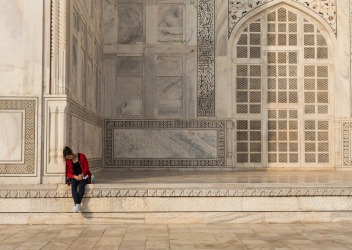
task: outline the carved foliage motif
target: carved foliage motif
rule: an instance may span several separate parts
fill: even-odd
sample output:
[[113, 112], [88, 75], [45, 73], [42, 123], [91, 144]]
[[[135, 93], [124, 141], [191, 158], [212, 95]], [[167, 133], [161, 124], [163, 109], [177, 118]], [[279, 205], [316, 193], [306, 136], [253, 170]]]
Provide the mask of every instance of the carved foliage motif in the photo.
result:
[[198, 0], [198, 92], [198, 99], [197, 112], [198, 116], [204, 116], [208, 117], [215, 116], [215, 0]]
[[[328, 24], [331, 28], [335, 35], [337, 34], [336, 15], [336, 0], [289, 0], [299, 4], [305, 7], [314, 12], [323, 18]], [[232, 31], [236, 25], [242, 18], [255, 9], [267, 3], [275, 1], [273, 0], [263, 0], [259, 1], [255, 0], [244, 0], [240, 1], [234, 0], [230, 0], [229, 3], [229, 38], [232, 32]]]
[[8, 164], [0, 164], [0, 174], [35, 174], [35, 159], [36, 137], [36, 115], [37, 99], [17, 99], [15, 100], [0, 100], [0, 110], [24, 110], [24, 120], [25, 124], [23, 144], [24, 144], [24, 159], [23, 163], [16, 164], [12, 163]]

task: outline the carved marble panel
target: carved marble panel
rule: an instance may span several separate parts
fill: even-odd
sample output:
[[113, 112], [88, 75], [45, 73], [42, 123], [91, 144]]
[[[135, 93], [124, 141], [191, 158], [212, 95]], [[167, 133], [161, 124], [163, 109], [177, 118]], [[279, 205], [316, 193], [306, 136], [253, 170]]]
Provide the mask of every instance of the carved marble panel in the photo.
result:
[[225, 122], [211, 122], [173, 121], [121, 121], [107, 120], [105, 134], [106, 166], [197, 166], [201, 167], [208, 166], [221, 166], [225, 165]]
[[[6, 143], [5, 138], [10, 139], [15, 141], [9, 143], [6, 147], [1, 146], [2, 151], [10, 150], [8, 155], [5, 156], [1, 153], [3, 155], [0, 159], [0, 174], [35, 174], [36, 165], [36, 128], [37, 106], [37, 99], [0, 99], [0, 116], [3, 118], [9, 118], [1, 126], [6, 130], [10, 125], [12, 132], [5, 135], [2, 129], [0, 134], [1, 138], [0, 145]], [[22, 162], [18, 163], [13, 162], [9, 163], [2, 161], [6, 157], [17, 161], [21, 158]], [[24, 131], [20, 121], [21, 119], [24, 124]], [[13, 147], [9, 148], [7, 147], [11, 144]], [[18, 134], [22, 137], [20, 139]]]
[[123, 44], [134, 44], [143, 41], [143, 4], [128, 4], [122, 3], [118, 4], [117, 15], [117, 42]]
[[[297, 3], [303, 6], [321, 16], [324, 21], [330, 26], [332, 31], [337, 35], [337, 27], [336, 20], [337, 22], [336, 13], [336, 0], [288, 0]], [[259, 1], [253, 0], [247, 0], [239, 1], [229, 0], [229, 38], [232, 32], [232, 31], [236, 25], [242, 18], [255, 9], [267, 3], [272, 2], [288, 2], [286, 1], [264, 0]]]
[[183, 4], [158, 4], [158, 30], [159, 28], [158, 37], [158, 42], [170, 42], [183, 43]]
[[215, 116], [215, 0], [198, 0], [198, 70], [198, 74], [197, 95], [198, 99], [197, 108], [197, 116]]

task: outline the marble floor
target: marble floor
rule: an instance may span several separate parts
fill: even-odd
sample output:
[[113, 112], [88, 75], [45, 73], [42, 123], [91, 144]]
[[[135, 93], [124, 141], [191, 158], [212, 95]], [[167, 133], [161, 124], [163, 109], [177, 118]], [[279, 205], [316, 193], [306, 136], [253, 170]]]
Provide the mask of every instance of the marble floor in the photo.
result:
[[49, 250], [78, 249], [100, 249], [139, 250], [143, 249], [154, 250], [179, 249], [185, 250], [190, 249], [280, 249], [352, 249], [352, 224], [333, 223], [335, 224], [200, 224], [178, 225], [169, 224], [161, 225], [130, 224], [112, 225], [0, 225], [0, 250], [15, 249], [45, 249]]
[[214, 171], [166, 170], [105, 170], [95, 174], [95, 183], [100, 184], [127, 183], [146, 183], [150, 184], [167, 183], [171, 184], [176, 183], [205, 184], [209, 183], [240, 184], [280, 184], [301, 185], [305, 186], [316, 185], [352, 186], [352, 171]]

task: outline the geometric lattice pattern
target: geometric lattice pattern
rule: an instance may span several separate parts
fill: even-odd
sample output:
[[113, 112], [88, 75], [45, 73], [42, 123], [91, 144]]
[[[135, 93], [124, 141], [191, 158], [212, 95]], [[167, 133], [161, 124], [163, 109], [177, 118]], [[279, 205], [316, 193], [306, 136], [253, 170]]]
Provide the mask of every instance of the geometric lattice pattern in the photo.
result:
[[[237, 164], [256, 163], [262, 162], [277, 166], [281, 165], [298, 166], [305, 164], [330, 164], [331, 147], [329, 140], [329, 133], [331, 129], [331, 101], [329, 96], [330, 86], [329, 78], [330, 64], [328, 42], [317, 26], [292, 7], [280, 7], [258, 14], [251, 23], [245, 25], [237, 36], [233, 54], [234, 58], [234, 106], [236, 127], [235, 156]], [[267, 145], [262, 145], [251, 136], [251, 132], [261, 135], [267, 135]], [[257, 151], [252, 152], [251, 144], [257, 145], [253, 143], [258, 143]], [[255, 129], [249, 124], [255, 121], [260, 121]], [[258, 161], [253, 154], [261, 154], [262, 158]]]
[[268, 52], [267, 55], [268, 62], [267, 71], [268, 100], [268, 103], [298, 103], [298, 52], [288, 52], [284, 51], [282, 52]]
[[304, 132], [305, 142], [305, 163], [329, 163], [329, 121], [321, 121], [307, 120], [304, 122], [305, 128]]
[[298, 110], [268, 110], [268, 163], [298, 163], [298, 153], [299, 149], [298, 136]]
[[262, 161], [261, 155], [262, 155], [261, 121], [259, 120], [237, 120], [236, 124], [237, 130], [236, 138], [237, 150], [237, 163], [261, 163]]
[[0, 163], [0, 174], [35, 174], [36, 153], [36, 121], [37, 99], [13, 99], [15, 100], [7, 99], [0, 99], [0, 110], [19, 110], [24, 111], [24, 119], [25, 127], [23, 143], [24, 143], [24, 162], [19, 164], [13, 163], [8, 164]]
[[297, 37], [298, 39], [297, 31], [298, 33], [297, 24], [298, 26], [297, 19], [297, 14], [294, 13], [283, 8], [279, 8], [278, 10], [272, 12], [267, 15], [267, 32], [268, 30], [267, 39], [267, 45], [272, 46], [287, 46], [285, 45], [296, 46], [297, 44]]
[[237, 113], [245, 114], [246, 113], [257, 114], [261, 113], [261, 101], [262, 103], [261, 96], [262, 94], [261, 89], [261, 65], [237, 65], [236, 91]]
[[328, 73], [329, 69], [327, 65], [304, 65], [304, 96], [305, 110], [305, 114], [328, 114], [329, 110], [329, 84]]

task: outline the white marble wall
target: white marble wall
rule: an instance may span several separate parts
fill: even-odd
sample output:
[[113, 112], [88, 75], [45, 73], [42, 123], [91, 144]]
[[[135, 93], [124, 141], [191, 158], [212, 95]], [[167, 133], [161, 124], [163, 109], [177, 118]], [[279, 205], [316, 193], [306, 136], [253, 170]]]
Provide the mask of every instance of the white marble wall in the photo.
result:
[[119, 118], [195, 118], [196, 98], [196, 73], [195, 68], [196, 56], [195, 51], [196, 47], [196, 6], [194, 1], [187, 0], [167, 1], [148, 1], [136, 0], [132, 1], [116, 0], [105, 0], [104, 5], [104, 42], [106, 91], [105, 96], [105, 117], [114, 119]]
[[0, 111], [0, 120], [2, 121], [0, 125], [0, 146], [1, 150], [0, 155], [0, 161], [4, 163], [7, 162], [20, 162], [24, 159], [22, 158], [23, 154], [23, 141], [22, 141], [24, 130], [24, 112], [18, 111], [9, 112], [7, 111]]
[[[1, 36], [0, 43], [0, 116], [1, 123], [0, 134], [0, 184], [9, 181], [13, 183], [27, 181], [25, 182], [39, 183], [41, 174], [40, 161], [41, 154], [39, 141], [41, 141], [41, 124], [39, 123], [42, 110], [43, 53], [44, 41], [42, 34], [43, 30], [43, 0], [26, 1], [20, 0], [9, 1], [5, 0], [0, 0], [0, 32]], [[9, 178], [14, 175], [26, 177], [27, 178]], [[31, 149], [26, 146], [29, 142]]]

